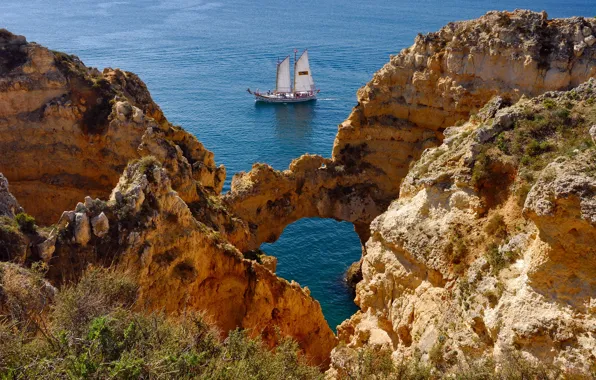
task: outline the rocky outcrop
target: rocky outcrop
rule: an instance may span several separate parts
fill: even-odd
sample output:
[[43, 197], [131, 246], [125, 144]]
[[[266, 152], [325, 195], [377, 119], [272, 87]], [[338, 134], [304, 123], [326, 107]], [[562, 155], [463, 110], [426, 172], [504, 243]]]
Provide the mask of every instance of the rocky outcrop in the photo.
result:
[[0, 175], [0, 216], [5, 216], [13, 219], [16, 214], [22, 211], [22, 209], [19, 204], [15, 197], [10, 193], [8, 180], [4, 176], [1, 172]]
[[[358, 94], [358, 103], [347, 120], [340, 124], [330, 160], [309, 156], [301, 156], [299, 168], [295, 163], [285, 172], [275, 172], [260, 165], [253, 167], [252, 172], [240, 176], [227, 199], [231, 208], [251, 224], [256, 232], [257, 243], [274, 240], [285, 226], [300, 217], [329, 217], [354, 222], [363, 242], [368, 239], [368, 224], [398, 196], [401, 182], [408, 172], [411, 163], [419, 158], [425, 149], [439, 145], [443, 141], [445, 129], [477, 112], [495, 95], [499, 95], [505, 105], [514, 103], [523, 96], [535, 96], [550, 90], [567, 90], [596, 75], [596, 45], [590, 43], [596, 32], [596, 20], [581, 17], [549, 20], [545, 14], [519, 10], [513, 12], [490, 12], [479, 19], [448, 24], [438, 32], [418, 36], [414, 44], [391, 59]], [[328, 169], [340, 169], [338, 174]]]
[[348, 167], [316, 155], [305, 155], [292, 162], [288, 170], [279, 172], [264, 164], [255, 164], [250, 172], [236, 174], [232, 180], [231, 191], [223, 197], [224, 204], [238, 216], [247, 222], [250, 227], [251, 237], [250, 249], [258, 248], [262, 242], [273, 242], [280, 236], [286, 226], [299, 219], [307, 217], [323, 217], [351, 221], [363, 237], [367, 235], [369, 221], [383, 210], [375, 202], [379, 195], [374, 184], [361, 183], [359, 174]]
[[0, 152], [0, 170], [11, 182], [11, 190], [24, 207], [43, 224], [54, 223], [64, 209], [69, 209], [86, 196], [107, 197], [129, 160], [152, 154], [158, 158], [173, 176], [172, 184], [186, 202], [193, 202], [200, 199], [195, 186], [198, 181], [211, 195], [220, 192], [225, 178], [225, 168], [215, 166], [213, 154], [205, 149], [192, 135], [168, 122], [158, 106], [153, 102], [145, 85], [136, 75], [116, 69], [106, 69], [102, 72], [85, 66], [76, 57], [52, 51], [0, 29]]
[[284, 336], [294, 337], [311, 362], [325, 367], [337, 340], [323, 317], [319, 303], [296, 283], [290, 283], [274, 276], [276, 259], [263, 256], [247, 261], [241, 252], [249, 252], [252, 240], [248, 224], [226, 208], [219, 197], [225, 176], [225, 168], [215, 166], [213, 156], [192, 135], [168, 122], [137, 75], [117, 69], [98, 70], [84, 66], [76, 57], [52, 51], [2, 30], [0, 34], [0, 152], [0, 169], [10, 181], [13, 194], [41, 224], [58, 223], [51, 228], [25, 234], [13, 218], [17, 205], [14, 197], [8, 195], [6, 181], [0, 190], [3, 212], [9, 215], [0, 220], [0, 254], [3, 260], [18, 258], [24, 264], [39, 260], [49, 265], [48, 277], [56, 286], [78, 279], [88, 265], [116, 265], [135, 274], [140, 287], [140, 308], [176, 314], [189, 310], [201, 310], [210, 315], [224, 334], [237, 327], [244, 328], [273, 345]]
[[[308, 291], [274, 276], [275, 263], [256, 252], [262, 242], [276, 240], [287, 224], [304, 217], [324, 217], [353, 222], [365, 246], [362, 259], [351, 271], [360, 311], [337, 329], [344, 346], [334, 352], [334, 363], [342, 363], [341, 356], [368, 347], [389, 349], [396, 360], [419, 354], [445, 372], [459, 364], [485, 358], [500, 360], [514, 349], [526, 358], [588, 373], [595, 347], [593, 238], [594, 156], [594, 81], [572, 91], [525, 99], [552, 90], [568, 89], [594, 76], [596, 21], [580, 18], [549, 20], [544, 12], [491, 12], [477, 20], [449, 24], [438, 32], [418, 37], [414, 45], [393, 58], [358, 94], [358, 105], [339, 128], [331, 159], [310, 155], [299, 157], [282, 173], [260, 163], [234, 177], [230, 193], [219, 197], [225, 172], [194, 137], [168, 122], [137, 76], [117, 69], [100, 71], [85, 67], [76, 57], [54, 52], [0, 30], [0, 152], [0, 166], [20, 202], [43, 223], [59, 222], [48, 236], [36, 234], [22, 256], [49, 264], [48, 276], [56, 285], [79, 277], [87, 265], [115, 265], [132, 272], [140, 285], [140, 308], [177, 314], [189, 309], [207, 311], [224, 332], [242, 326], [272, 345], [278, 340], [277, 330], [296, 339], [313, 363], [326, 365], [336, 339]], [[0, 233], [21, 231], [11, 215], [2, 217]]]
[[569, 371], [589, 374], [595, 359], [596, 339], [594, 304], [596, 264], [593, 243], [596, 231], [594, 212], [596, 152], [589, 133], [596, 109], [593, 95], [596, 83], [592, 80], [569, 92], [551, 93], [504, 108], [501, 98], [494, 99], [478, 115], [459, 127], [447, 128], [443, 145], [426, 151], [403, 180], [399, 198], [371, 224], [371, 238], [367, 241], [362, 263], [363, 280], [357, 285], [356, 301], [362, 310], [338, 327], [338, 338], [347, 345], [334, 351], [333, 362], [342, 364], [345, 353], [365, 347], [390, 350], [396, 361], [418, 354], [444, 372], [488, 358], [505, 361], [514, 350], [527, 360], [550, 364]]
[[113, 191], [108, 202], [88, 199], [74, 210], [65, 212], [52, 235], [55, 239], [55, 253], [46, 259], [49, 265], [48, 277], [56, 283], [77, 278], [89, 264], [114, 266], [133, 273], [139, 284], [138, 306], [143, 310], [158, 310], [173, 314], [181, 314], [188, 310], [203, 310], [224, 333], [239, 327], [247, 329], [254, 335], [261, 335], [267, 343], [274, 345], [283, 336], [294, 337], [311, 362], [324, 367], [328, 364], [329, 354], [337, 340], [324, 319], [319, 303], [311, 297], [308, 291], [277, 277], [268, 269], [255, 261], [244, 259], [240, 251], [221, 234], [196, 219], [188, 206], [172, 187], [167, 171], [154, 157], [146, 157], [129, 165]]
[[333, 160], [341, 161], [344, 150], [366, 143], [366, 149], [361, 160], [384, 173], [380, 187], [390, 194], [397, 196], [400, 181], [407, 173], [410, 162], [417, 160], [424, 149], [441, 143], [444, 129], [476, 112], [494, 96], [499, 95], [507, 102], [513, 103], [523, 95], [535, 96], [551, 90], [567, 90], [596, 75], [596, 48], [585, 43], [596, 31], [596, 20], [586, 18], [548, 19], [546, 14], [520, 10], [514, 12], [490, 12], [476, 20], [450, 23], [437, 32], [418, 36], [413, 46], [402, 51], [373, 76], [372, 81], [358, 91], [358, 103], [347, 120], [340, 125], [333, 149]]
[[571, 159], [561, 158], [550, 164], [544, 169], [536, 184], [532, 188], [525, 202], [524, 213], [538, 228], [541, 243], [532, 248], [532, 258], [528, 270], [528, 279], [534, 289], [547, 297], [556, 299], [560, 303], [572, 305], [576, 309], [584, 313], [596, 313], [596, 247], [594, 243], [596, 239], [596, 152], [592, 150]]

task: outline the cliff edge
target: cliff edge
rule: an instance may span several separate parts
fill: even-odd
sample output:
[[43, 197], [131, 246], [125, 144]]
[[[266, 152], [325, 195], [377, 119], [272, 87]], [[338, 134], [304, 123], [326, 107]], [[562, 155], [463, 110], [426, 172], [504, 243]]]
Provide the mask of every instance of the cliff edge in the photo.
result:
[[[512, 360], [526, 360], [563, 369], [569, 373], [590, 374], [595, 370], [596, 324], [594, 304], [596, 264], [593, 242], [595, 237], [596, 155], [594, 131], [596, 122], [596, 83], [593, 79], [569, 92], [550, 92], [529, 100], [523, 99], [508, 108], [500, 96], [489, 102], [479, 113], [461, 126], [447, 128], [443, 145], [426, 151], [411, 169], [401, 185], [400, 196], [387, 210], [373, 221], [362, 264], [363, 279], [357, 286], [356, 300], [361, 310], [338, 328], [338, 337], [347, 345], [334, 351], [333, 363], [345, 363], [357, 351], [365, 347], [390, 351], [395, 361], [418, 356], [444, 373], [472, 368], [480, 362], [506, 363]], [[344, 365], [338, 365], [337, 374], [345, 370]]]
[[362, 241], [368, 240], [370, 222], [388, 207], [391, 201], [398, 197], [401, 182], [408, 172], [410, 164], [418, 160], [425, 149], [439, 145], [443, 141], [445, 128], [464, 121], [477, 112], [494, 96], [499, 95], [505, 103], [513, 104], [523, 96], [535, 96], [551, 90], [568, 90], [596, 75], [596, 20], [579, 17], [564, 19], [548, 19], [546, 14], [517, 9], [513, 12], [490, 12], [475, 20], [450, 23], [437, 32], [418, 36], [413, 46], [403, 50], [392, 58], [357, 95], [358, 103], [348, 118], [338, 128], [331, 159], [304, 155], [283, 172], [276, 172], [261, 165], [255, 166], [251, 172], [237, 174], [230, 194], [225, 196], [226, 202], [235, 213], [252, 225], [257, 245], [264, 241], [275, 241], [286, 225], [302, 217], [328, 217], [353, 222]]

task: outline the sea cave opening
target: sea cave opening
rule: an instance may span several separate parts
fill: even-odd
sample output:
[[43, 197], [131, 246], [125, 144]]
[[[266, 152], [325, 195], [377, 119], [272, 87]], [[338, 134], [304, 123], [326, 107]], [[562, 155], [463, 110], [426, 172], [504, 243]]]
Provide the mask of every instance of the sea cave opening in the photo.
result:
[[361, 243], [352, 223], [322, 218], [303, 218], [286, 227], [283, 233], [275, 243], [263, 243], [260, 248], [267, 254], [277, 257], [278, 261], [276, 274], [284, 279], [297, 281], [301, 286], [307, 286], [310, 290], [313, 297], [320, 302], [325, 317], [329, 325], [334, 331], [339, 324], [353, 315], [358, 309], [353, 300], [353, 293], [345, 281], [345, 275], [349, 266], [361, 258]]

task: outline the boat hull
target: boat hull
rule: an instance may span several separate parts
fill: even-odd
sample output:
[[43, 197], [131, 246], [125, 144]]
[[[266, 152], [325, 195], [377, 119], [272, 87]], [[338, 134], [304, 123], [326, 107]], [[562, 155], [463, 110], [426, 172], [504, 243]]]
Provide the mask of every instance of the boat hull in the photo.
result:
[[298, 103], [311, 101], [316, 100], [316, 95], [307, 96], [299, 97], [282, 97], [277, 95], [273, 95], [255, 94], [255, 102], [276, 103]]

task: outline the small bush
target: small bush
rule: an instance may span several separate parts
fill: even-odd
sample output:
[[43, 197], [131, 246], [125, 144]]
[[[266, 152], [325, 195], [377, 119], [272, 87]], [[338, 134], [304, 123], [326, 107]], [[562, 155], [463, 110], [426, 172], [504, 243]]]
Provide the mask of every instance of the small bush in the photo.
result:
[[500, 252], [497, 244], [493, 243], [488, 246], [485, 255], [493, 273], [494, 274], [498, 273], [502, 269], [514, 261], [517, 256], [516, 252]]
[[153, 169], [156, 167], [161, 167], [161, 163], [153, 156], [149, 155], [150, 156], [145, 156], [139, 159], [139, 160], [135, 162], [138, 163], [139, 167], [139, 171], [144, 174], [151, 174], [147, 172], [154, 170]]
[[477, 187], [490, 176], [490, 171], [489, 167], [490, 163], [490, 159], [485, 152], [480, 152], [477, 157], [472, 171], [472, 175], [471, 182], [473, 186]]
[[71, 332], [77, 335], [82, 334], [90, 321], [100, 316], [108, 314], [119, 308], [127, 308], [132, 306], [136, 299], [137, 293], [137, 285], [130, 276], [110, 269], [98, 268], [89, 269], [76, 285], [69, 286], [63, 289], [57, 298], [52, 315], [54, 324], [57, 329]]
[[17, 222], [13, 219], [6, 216], [0, 216], [0, 261], [12, 261], [25, 255], [27, 243], [25, 238], [21, 231]]
[[507, 234], [506, 225], [504, 221], [504, 217], [500, 214], [493, 214], [488, 220], [484, 228], [485, 233], [490, 236], [500, 239], [504, 238]]
[[532, 187], [532, 185], [526, 182], [523, 182], [523, 183], [519, 185], [517, 189], [516, 188], [517, 203], [519, 207], [523, 207], [525, 203], [526, 198]]
[[463, 238], [460, 234], [456, 234], [450, 238], [450, 240], [446, 247], [445, 252], [446, 250], [447, 257], [450, 262], [454, 264], [459, 264], [465, 258], [468, 253], [468, 249]]
[[19, 330], [31, 330], [35, 331], [40, 315], [48, 308], [53, 296], [52, 288], [44, 281], [42, 276], [39, 272], [31, 271], [11, 263], [0, 263], [0, 316], [9, 317], [13, 324], [13, 326]]
[[552, 109], [556, 107], [556, 103], [553, 99], [547, 98], [543, 100], [543, 106], [547, 109]]
[[440, 335], [428, 354], [429, 360], [432, 363], [436, 366], [439, 366], [444, 360], [444, 354], [443, 349], [445, 345], [446, 341], [446, 337], [444, 335]]
[[549, 151], [551, 148], [551, 144], [547, 141], [537, 142], [539, 141], [533, 140], [527, 145], [526, 150], [526, 154], [533, 157]]
[[21, 231], [28, 233], [34, 233], [36, 230], [35, 218], [28, 214], [24, 213], [18, 213], [15, 217], [15, 219], [20, 227]]
[[371, 350], [361, 350], [358, 352], [356, 378], [363, 379], [370, 378], [374, 375], [379, 376], [387, 376], [395, 369], [391, 358], [391, 352], [388, 350], [375, 351]]
[[493, 307], [497, 304], [501, 297], [505, 289], [505, 286], [500, 280], [496, 285], [494, 289], [489, 290], [484, 293], [484, 296], [488, 299], [491, 306], [492, 307]]

